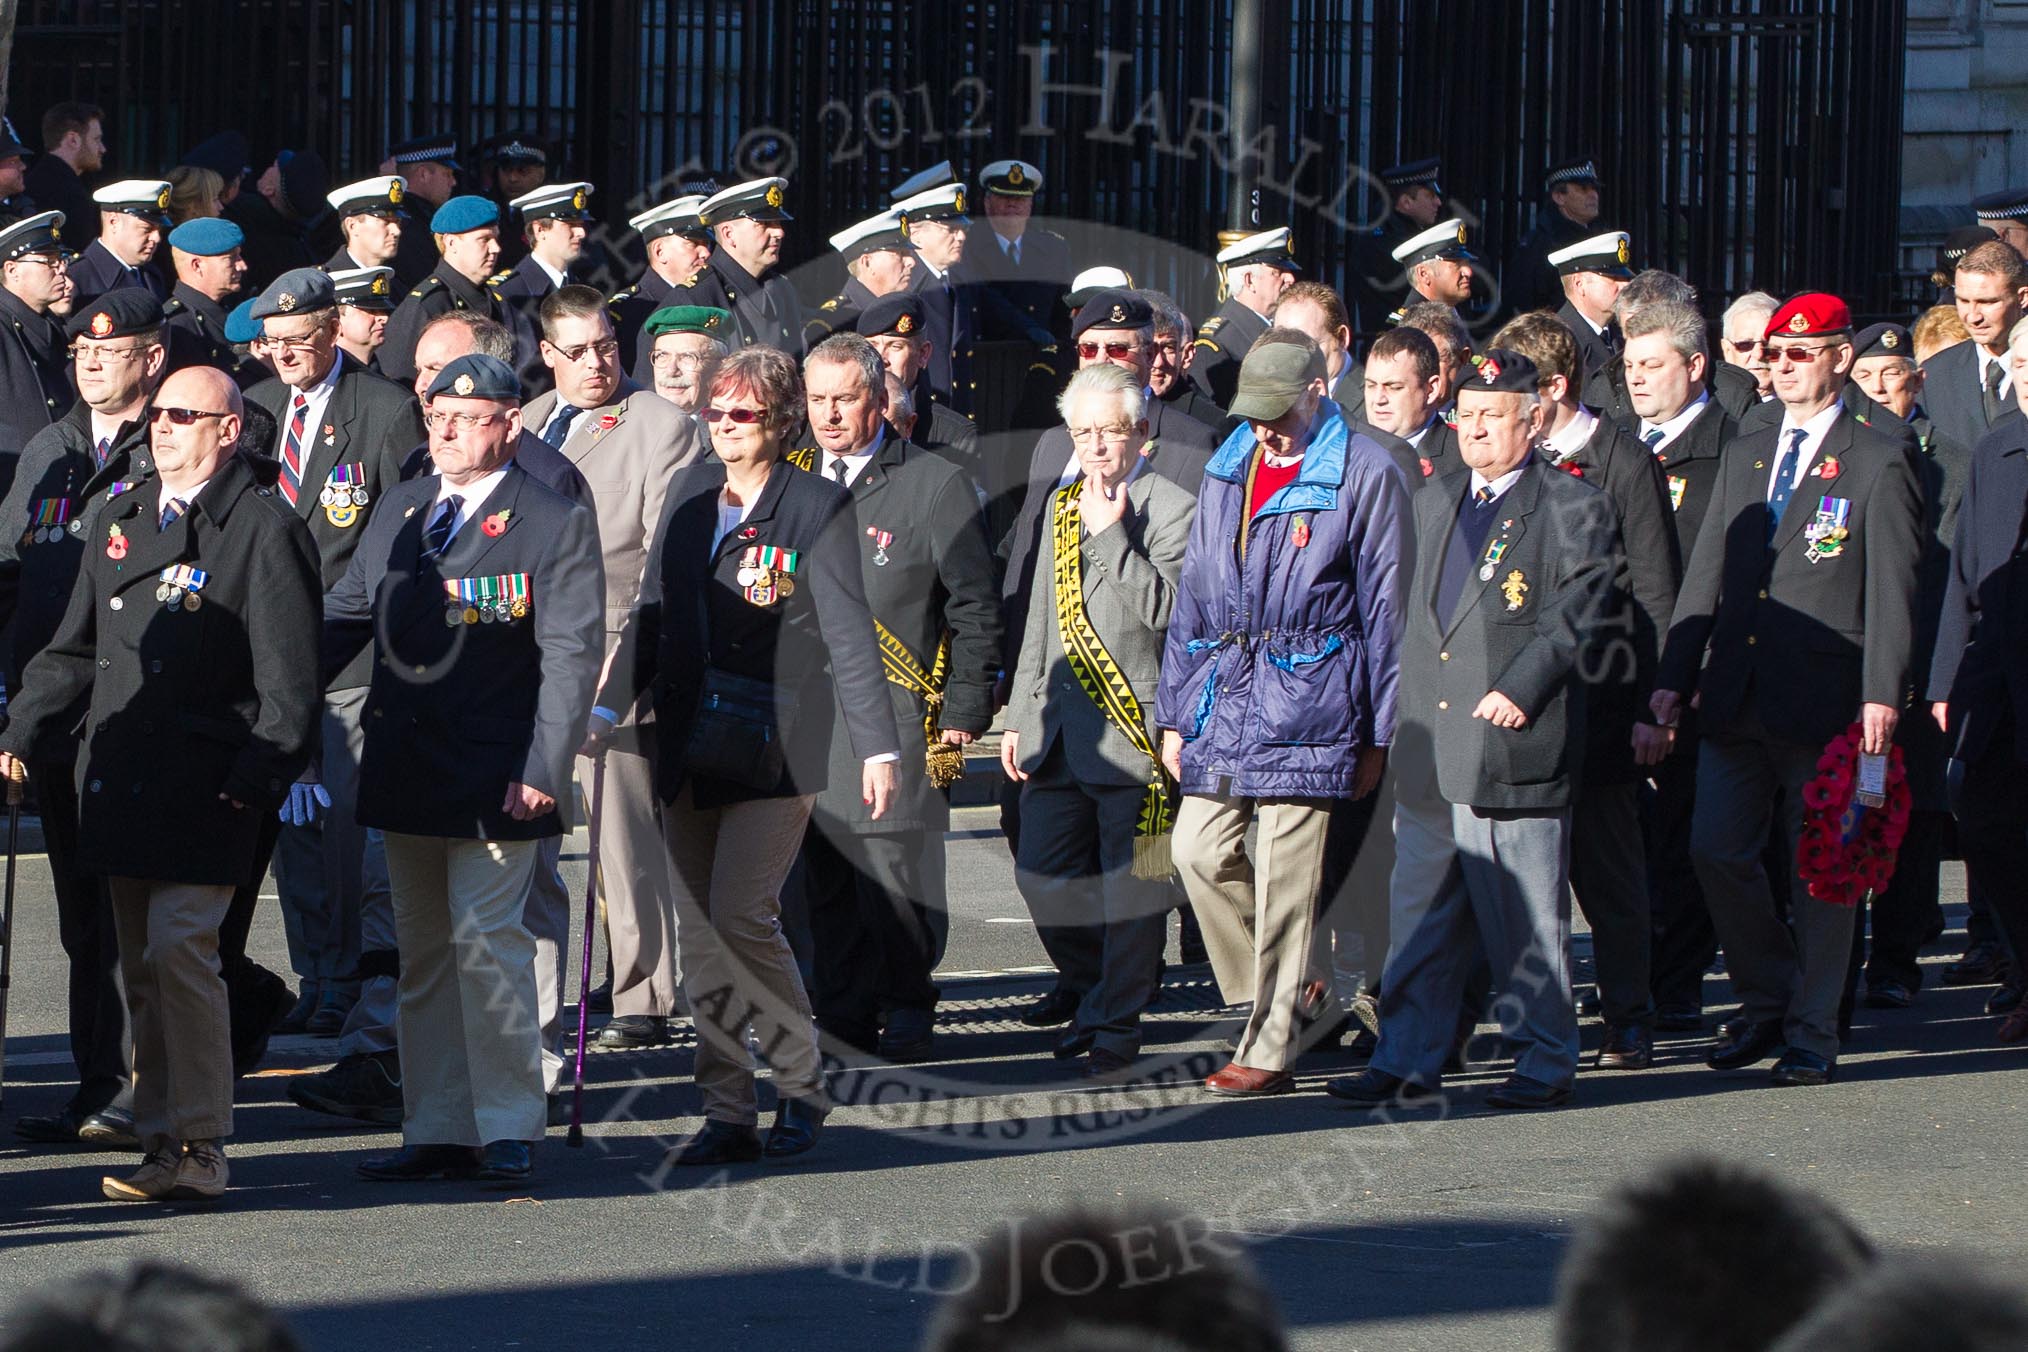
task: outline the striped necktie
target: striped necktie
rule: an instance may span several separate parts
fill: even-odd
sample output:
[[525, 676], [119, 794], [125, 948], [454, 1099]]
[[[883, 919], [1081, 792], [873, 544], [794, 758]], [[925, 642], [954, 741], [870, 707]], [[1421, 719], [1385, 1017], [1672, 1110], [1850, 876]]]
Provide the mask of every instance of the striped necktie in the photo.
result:
[[170, 498], [162, 507], [157, 528], [164, 531], [187, 510], [187, 504], [182, 498]]
[[282, 469], [277, 485], [292, 508], [297, 504], [301, 487], [303, 463], [302, 443], [307, 411], [307, 401], [299, 390], [293, 395], [291, 419], [283, 442], [281, 459]]

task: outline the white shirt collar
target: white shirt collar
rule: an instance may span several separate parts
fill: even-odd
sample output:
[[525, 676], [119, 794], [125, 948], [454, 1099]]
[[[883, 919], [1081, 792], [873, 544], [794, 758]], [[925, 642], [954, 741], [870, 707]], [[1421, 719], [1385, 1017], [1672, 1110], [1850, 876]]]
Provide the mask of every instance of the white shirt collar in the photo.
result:
[[551, 267], [544, 260], [530, 253], [529, 258], [550, 280], [554, 288], [560, 289], [568, 283], [564, 273]]
[[1441, 412], [1433, 412], [1423, 427], [1417, 431], [1404, 438], [1411, 446], [1419, 450], [1424, 437], [1441, 421]]
[[1650, 449], [1659, 452], [1674, 442], [1703, 411], [1710, 401], [1710, 395], [1707, 389], [1671, 418], [1660, 424], [1652, 424], [1643, 419], [1639, 427], [1639, 436], [1645, 442], [1650, 432], [1659, 428], [1663, 435]]
[[90, 412], [92, 437], [95, 446], [100, 441], [106, 442], [109, 450], [112, 442], [116, 439], [120, 429], [125, 424], [125, 420], [105, 417], [94, 410]]
[[884, 419], [876, 428], [875, 439], [864, 449], [855, 453], [843, 455], [818, 448], [817, 468], [822, 477], [831, 482], [836, 482], [833, 473], [833, 462], [843, 459], [847, 468], [845, 484], [849, 486], [855, 483], [871, 460], [878, 455], [884, 443], [887, 429]]
[[158, 504], [158, 511], [173, 501], [181, 501], [184, 505], [184, 513], [189, 511], [215, 474], [198, 483], [185, 489], [171, 491], [165, 484], [161, 489]]
[[1606, 331], [1606, 326], [1592, 321], [1574, 302], [1570, 307], [1571, 311], [1579, 317], [1592, 331], [1596, 336], [1603, 336]]
[[[436, 504], [440, 507], [453, 494], [460, 499], [459, 512], [453, 536], [480, 513], [485, 503], [504, 478], [507, 471], [513, 464], [512, 459], [473, 483], [460, 487], [454, 486], [441, 476], [437, 476]], [[431, 515], [433, 520], [438, 511], [434, 506]]]
[[1491, 487], [1495, 502], [1511, 488], [1528, 466], [1529, 459], [1525, 457], [1521, 464], [1494, 480], [1486, 480], [1476, 468], [1470, 472], [1470, 493], [1475, 499], [1482, 488]]
[[1792, 433], [1800, 426], [1805, 435], [1790, 487], [1799, 484], [1818, 454], [1824, 439], [1833, 424], [1844, 411], [1842, 400], [1838, 400], [1799, 426], [1785, 411], [1774, 450], [1768, 481], [1770, 494], [1777, 483], [1777, 477], [1791, 441]]
[[1599, 419], [1589, 408], [1580, 405], [1574, 414], [1558, 432], [1546, 438], [1544, 443], [1551, 452], [1551, 459], [1558, 465], [1568, 460], [1587, 445], [1598, 425]]
[[1988, 371], [1997, 364], [2003, 374], [2000, 389], [2003, 400], [2008, 395], [2012, 385], [2011, 367], [2007, 357], [1995, 357], [1981, 346], [1975, 345], [1975, 350], [1979, 358], [1978, 379], [1982, 389], [1989, 378]]
[[316, 438], [323, 415], [343, 369], [345, 354], [341, 351], [335, 354], [330, 370], [316, 384], [300, 392], [292, 391], [290, 399], [285, 403], [277, 420], [277, 451], [286, 442], [289, 425], [293, 417], [294, 395], [299, 392], [305, 401], [304, 459], [307, 463], [309, 448]]

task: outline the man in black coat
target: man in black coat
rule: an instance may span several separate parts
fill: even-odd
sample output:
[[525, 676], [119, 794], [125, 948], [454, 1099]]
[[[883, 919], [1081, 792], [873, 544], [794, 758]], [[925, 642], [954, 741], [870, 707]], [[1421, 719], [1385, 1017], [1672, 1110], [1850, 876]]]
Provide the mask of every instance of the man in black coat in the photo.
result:
[[990, 478], [980, 458], [977, 428], [970, 420], [944, 403], [930, 398], [923, 377], [934, 345], [928, 335], [926, 311], [920, 297], [906, 290], [879, 296], [855, 317], [855, 331], [870, 342], [889, 372], [913, 398], [916, 421], [910, 440], [956, 464], [984, 492], [991, 492], [998, 476]]
[[167, 208], [171, 185], [161, 180], [123, 180], [98, 189], [93, 195], [101, 223], [100, 236], [84, 247], [70, 269], [77, 304], [84, 305], [104, 292], [122, 286], [141, 286], [163, 299], [168, 289], [155, 258], [170, 227]]
[[405, 296], [389, 321], [380, 354], [381, 368], [389, 379], [405, 385], [415, 379], [414, 351], [421, 332], [436, 316], [465, 309], [505, 323], [509, 321], [506, 306], [490, 282], [500, 253], [498, 208], [490, 199], [470, 194], [452, 198], [432, 215], [429, 227], [440, 257], [436, 267]]
[[1544, 1109], [1570, 1100], [1579, 1050], [1577, 1018], [1570, 997], [1568, 855], [1572, 810], [1585, 752], [1587, 685], [1578, 677], [1595, 642], [1618, 564], [1611, 505], [1604, 493], [1548, 465], [1530, 450], [1542, 427], [1538, 369], [1521, 353], [1492, 347], [1459, 390], [1460, 447], [1469, 472], [1448, 476], [1415, 497], [1417, 566], [1401, 653], [1401, 706], [1390, 761], [1396, 777], [1396, 862], [1391, 892], [1392, 950], [1381, 992], [1379, 1042], [1366, 1072], [1327, 1084], [1328, 1093], [1364, 1107], [1377, 1107], [1433, 1094], [1453, 1043], [1479, 934], [1512, 1015], [1504, 1031], [1517, 1048], [1514, 1073], [1485, 1099], [1489, 1107]]
[[1767, 328], [1776, 393], [1785, 410], [1779, 426], [1743, 434], [1727, 449], [1673, 619], [1651, 708], [1659, 725], [1671, 726], [1695, 692], [1703, 725], [1692, 853], [1744, 1012], [1744, 1022], [1708, 1058], [1716, 1069], [1742, 1068], [1781, 1051], [1773, 1076], [1780, 1085], [1822, 1085], [1832, 1080], [1840, 1041], [1838, 1019], [1852, 939], [1853, 910], [1809, 895], [1800, 878], [1791, 878], [1788, 925], [1775, 907], [1762, 861], [1778, 800], [1792, 858], [1805, 823], [1803, 794], [1826, 744], [1858, 722], [1862, 754], [1886, 754], [1908, 689], [1921, 547], [1920, 490], [1900, 442], [1854, 420], [1839, 400], [1852, 360], [1850, 311], [1835, 296], [1805, 292], [1775, 311]]
[[648, 268], [639, 281], [609, 297], [620, 348], [621, 363], [639, 384], [652, 387], [655, 383], [648, 359], [653, 339], [644, 342], [642, 330], [649, 317], [665, 307], [683, 303], [674, 298], [675, 289], [699, 277], [713, 250], [713, 231], [700, 220], [699, 209], [707, 198], [700, 194], [689, 194], [660, 204], [629, 219], [628, 225], [642, 236]]
[[778, 268], [790, 215], [783, 209], [786, 179], [764, 178], [732, 186], [710, 196], [697, 207], [699, 220], [713, 231], [718, 246], [700, 271], [673, 289], [666, 303], [720, 308], [734, 315], [728, 346], [766, 345], [798, 358], [804, 349], [804, 313], [793, 284]]
[[904, 731], [896, 801], [877, 823], [862, 800], [847, 722], [833, 719], [829, 774], [804, 837], [800, 868], [814, 955], [813, 1003], [820, 1028], [843, 1045], [897, 1062], [928, 1058], [938, 991], [930, 977], [940, 954], [942, 921], [928, 913], [928, 899], [943, 897], [943, 836], [949, 825], [948, 783], [962, 768], [963, 749], [992, 725], [992, 688], [1001, 668], [1000, 624], [993, 566], [973, 488], [956, 466], [894, 436], [885, 429], [886, 369], [866, 338], [836, 334], [813, 349], [804, 366], [809, 426], [816, 443], [802, 467], [846, 487], [860, 527], [855, 533], [868, 604], [876, 625], [897, 727]]
[[1290, 229], [1283, 227], [1248, 235], [1216, 253], [1216, 259], [1227, 295], [1218, 309], [1197, 331], [1189, 374], [1202, 391], [1220, 408], [1229, 408], [1235, 393], [1239, 367], [1253, 343], [1270, 325], [1268, 317], [1278, 299], [1302, 272], [1294, 258]]
[[1623, 232], [1609, 232], [1573, 242], [1548, 254], [1548, 261], [1557, 271], [1565, 300], [1556, 314], [1577, 340], [1583, 364], [1583, 379], [1578, 387], [1588, 404], [1602, 405], [1607, 368], [1619, 359], [1621, 339], [1614, 322], [1614, 304], [1626, 282], [1633, 277], [1629, 236]]
[[100, 218], [83, 179], [102, 170], [106, 147], [103, 134], [104, 114], [93, 104], [66, 102], [53, 105], [42, 114], [41, 129], [43, 151], [29, 167], [24, 177], [24, 188], [39, 210], [60, 212], [64, 218], [63, 243], [74, 253], [86, 247], [99, 234]]
[[425, 134], [391, 146], [387, 160], [378, 166], [382, 174], [399, 175], [405, 180], [403, 208], [407, 218], [393, 260], [398, 286], [404, 294], [422, 281], [438, 263], [439, 251], [432, 236], [435, 212], [459, 193], [456, 137]]
[[335, 272], [374, 267], [394, 267], [403, 240], [411, 228], [422, 231], [423, 225], [410, 219], [404, 204], [413, 209], [417, 200], [408, 196], [405, 179], [398, 175], [381, 175], [333, 189], [325, 198], [343, 235], [344, 245], [321, 265], [328, 271]]
[[1547, 260], [1549, 254], [1598, 233], [1601, 187], [1597, 166], [1590, 155], [1579, 155], [1552, 165], [1545, 179], [1546, 204], [1540, 208], [1536, 225], [1521, 239], [1502, 273], [1505, 284], [1504, 304], [1513, 313], [1556, 306], [1561, 293], [1557, 268]]
[[[1661, 466], [1677, 555], [1687, 569], [1720, 473], [1722, 450], [1736, 434], [1736, 423], [1706, 383], [1713, 373], [1705, 319], [1693, 305], [1671, 300], [1642, 307], [1628, 316], [1622, 365], [1632, 430]], [[1653, 940], [1651, 983], [1656, 1005], [1656, 1027], [1663, 1032], [1701, 1031], [1704, 976], [1719, 948], [1690, 854], [1698, 753], [1698, 717], [1693, 709], [1679, 715], [1670, 752], [1650, 771], [1653, 790], [1644, 805], [1643, 822], [1651, 882]]]
[[1401, 466], [1413, 492], [1431, 480], [1463, 471], [1455, 430], [1440, 412], [1442, 383], [1441, 356], [1435, 342], [1419, 329], [1405, 326], [1388, 330], [1368, 349], [1363, 389], [1366, 420], [1355, 429], [1375, 438]]
[[226, 991], [217, 956], [218, 931], [236, 887], [251, 879], [261, 819], [273, 812], [309, 759], [317, 676], [307, 656], [316, 640], [319, 606], [314, 550], [306, 532], [235, 454], [241, 396], [224, 373], [194, 367], [168, 377], [154, 398], [151, 434], [157, 477], [95, 508], [85, 519], [83, 564], [58, 632], [27, 667], [0, 744], [0, 773], [10, 773], [89, 700], [78, 857], [108, 883], [133, 1026], [136, 1130], [147, 1154], [136, 1173], [101, 1185], [113, 1201], [215, 1200], [229, 1182], [221, 1141], [232, 1133], [232, 1073]]
[[1553, 316], [1534, 311], [1508, 322], [1492, 345], [1518, 351], [1537, 363], [1545, 422], [1539, 453], [1550, 466], [1600, 488], [1610, 503], [1619, 542], [1611, 591], [1595, 622], [1600, 641], [1578, 675], [1586, 685], [1585, 765], [1572, 812], [1570, 882], [1591, 927], [1605, 1035], [1595, 1064], [1601, 1069], [1644, 1069], [1651, 1065], [1655, 1009], [1651, 986], [1651, 909], [1636, 787], [1669, 751], [1668, 732], [1654, 724], [1648, 709], [1662, 638], [1675, 604], [1681, 568], [1661, 470], [1654, 456], [1621, 427], [1598, 416], [1577, 400], [1576, 388], [1581, 369], [1576, 336]]
[[510, 221], [518, 219], [527, 251], [510, 270], [497, 274], [489, 281], [508, 313], [517, 344], [517, 370], [522, 380], [524, 398], [531, 400], [551, 390], [553, 381], [540, 353], [541, 327], [537, 309], [544, 298], [565, 285], [581, 284], [584, 279], [577, 269], [584, 258], [586, 234], [592, 219], [586, 204], [593, 185], [583, 182], [544, 185], [510, 202]]
[[1352, 292], [1359, 328], [1365, 333], [1378, 333], [1387, 325], [1387, 316], [1405, 304], [1409, 286], [1406, 268], [1392, 255], [1413, 236], [1435, 226], [1445, 215], [1441, 161], [1433, 157], [1384, 168], [1379, 175], [1380, 197], [1387, 203], [1378, 225], [1354, 239]]
[[1032, 321], [1061, 339], [1067, 337], [1066, 312], [1061, 302], [1075, 273], [1069, 244], [1062, 235], [1033, 223], [1034, 204], [1044, 179], [1038, 166], [1016, 158], [990, 162], [979, 173], [983, 212], [990, 229], [981, 236], [975, 231], [967, 262], [972, 273]]
[[[145, 413], [149, 399], [164, 375], [166, 356], [159, 303], [143, 290], [123, 287], [72, 320], [81, 403], [30, 440], [0, 513], [0, 628], [12, 630], [5, 670], [7, 690], [20, 691], [24, 666], [49, 643], [63, 617], [86, 551], [83, 533], [88, 512], [154, 472]], [[131, 1073], [126, 1050], [127, 1010], [117, 977], [118, 955], [111, 903], [103, 878], [84, 867], [78, 852], [77, 731], [60, 721], [28, 753], [29, 775], [35, 780], [56, 899], [60, 941], [69, 962], [69, 1040], [79, 1082], [68, 1103], [56, 1115], [19, 1117], [15, 1132], [28, 1140], [118, 1146], [139, 1144], [133, 1133]]]
[[15, 461], [29, 439], [68, 412], [76, 397], [68, 377], [64, 320], [78, 308], [67, 272], [68, 255], [57, 233], [65, 218], [58, 212], [46, 212], [0, 229], [0, 494], [12, 480]]
[[[277, 431], [266, 468], [281, 500], [306, 525], [318, 546], [321, 582], [327, 591], [344, 576], [365, 525], [401, 477], [403, 456], [423, 435], [416, 404], [402, 388], [366, 371], [338, 348], [335, 288], [327, 272], [303, 267], [279, 276], [257, 298], [251, 314], [261, 322], [275, 375], [248, 390], [248, 401], [272, 415]], [[301, 992], [284, 1030], [337, 1035], [359, 990], [363, 833], [354, 820], [361, 721], [371, 670], [363, 653], [326, 689], [320, 723], [320, 794], [300, 791], [273, 847], [277, 884]]]
[[176, 286], [162, 309], [168, 328], [171, 370], [202, 364], [226, 371], [244, 391], [272, 374], [258, 359], [240, 356], [225, 335], [227, 301], [237, 293], [247, 271], [240, 252], [243, 236], [239, 226], [221, 218], [195, 218], [171, 231], [168, 242]]
[[359, 1166], [369, 1180], [405, 1181], [447, 1175], [506, 1180], [527, 1178], [546, 1121], [533, 937], [522, 918], [540, 842], [563, 832], [557, 801], [570, 791], [572, 758], [587, 724], [602, 646], [604, 572], [592, 513], [544, 489], [511, 462], [520, 431], [518, 379], [504, 362], [476, 354], [449, 363], [429, 389], [435, 475], [393, 488], [368, 523], [345, 576], [325, 600], [324, 671], [334, 677], [370, 644], [374, 656], [360, 767], [358, 821], [383, 832], [401, 952], [399, 1038], [405, 1111], [403, 1150]]
[[1958, 262], [1955, 273], [1955, 307], [1971, 338], [1936, 352], [1924, 364], [1924, 405], [1940, 432], [1962, 446], [1975, 446], [1991, 426], [2014, 408], [2015, 394], [2007, 357], [2009, 336], [2028, 308], [2028, 265], [2012, 247], [2000, 241], [1990, 241], [1971, 250]]
[[830, 245], [840, 256], [848, 276], [840, 292], [818, 306], [805, 323], [804, 339], [811, 347], [832, 333], [857, 331], [859, 317], [881, 297], [909, 293], [911, 280], [917, 269], [917, 255], [910, 242], [908, 221], [897, 209], [890, 209], [852, 224], [829, 238]]
[[1024, 340], [1035, 349], [1036, 365], [1045, 367], [1055, 357], [1055, 338], [1045, 322], [1032, 317], [996, 289], [982, 284], [966, 261], [971, 232], [963, 184], [947, 183], [897, 200], [894, 210], [905, 217], [918, 261], [908, 286], [924, 305], [931, 354], [925, 377], [931, 398], [970, 418], [979, 416], [983, 408], [1014, 405], [1014, 398], [997, 399], [980, 394], [975, 353], [981, 340]]
[[[2028, 667], [2020, 658], [2028, 639], [2028, 556], [2020, 548], [2028, 533], [2028, 416], [2019, 408], [1998, 419], [1975, 449], [1962, 500], [1935, 655], [1926, 683], [1933, 720], [1953, 738], [1951, 799], [1968, 872], [1978, 880], [2005, 943], [2017, 960], [2028, 959], [2028, 768]], [[2009, 353], [2017, 405], [2028, 406], [2028, 333], [2017, 325]], [[2000, 1025], [2001, 1041], [2028, 1039], [2028, 1006], [2017, 1006]]]

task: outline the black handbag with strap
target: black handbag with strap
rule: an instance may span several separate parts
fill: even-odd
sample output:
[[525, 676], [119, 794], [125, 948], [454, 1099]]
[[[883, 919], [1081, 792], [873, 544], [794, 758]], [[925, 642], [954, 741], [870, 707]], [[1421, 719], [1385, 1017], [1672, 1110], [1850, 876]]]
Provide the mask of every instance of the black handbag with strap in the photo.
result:
[[684, 757], [687, 771], [758, 791], [773, 791], [780, 783], [786, 770], [785, 739], [798, 710], [796, 695], [770, 683], [706, 667]]

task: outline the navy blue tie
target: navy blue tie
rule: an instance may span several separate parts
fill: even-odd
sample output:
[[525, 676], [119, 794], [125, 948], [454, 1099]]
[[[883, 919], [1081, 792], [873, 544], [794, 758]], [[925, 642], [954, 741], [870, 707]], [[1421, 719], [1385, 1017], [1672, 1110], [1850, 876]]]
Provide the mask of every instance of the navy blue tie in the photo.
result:
[[571, 425], [582, 410], [570, 404], [560, 402], [555, 414], [544, 431], [541, 438], [546, 444], [555, 449], [560, 449], [568, 436]]
[[1793, 490], [1793, 484], [1800, 459], [1800, 451], [1807, 434], [1804, 428], [1796, 428], [1791, 433], [1790, 444], [1778, 464], [1773, 489], [1768, 498], [1769, 517], [1767, 527], [1767, 542], [1771, 544]]
[[425, 561], [435, 558], [444, 552], [451, 540], [462, 503], [459, 495], [450, 495], [445, 498], [438, 515], [430, 524], [424, 535], [422, 556]]

